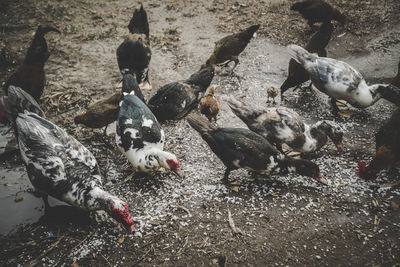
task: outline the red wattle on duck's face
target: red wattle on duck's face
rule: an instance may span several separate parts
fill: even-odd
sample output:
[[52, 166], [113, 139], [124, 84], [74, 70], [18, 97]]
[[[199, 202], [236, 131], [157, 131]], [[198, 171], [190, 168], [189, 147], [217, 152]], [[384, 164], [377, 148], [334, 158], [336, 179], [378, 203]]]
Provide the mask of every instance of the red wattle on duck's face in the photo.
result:
[[127, 204], [125, 203], [123, 203], [124, 210], [111, 206], [111, 214], [114, 219], [123, 225], [126, 230], [130, 233], [136, 230], [133, 224], [133, 221], [129, 212], [129, 209]]

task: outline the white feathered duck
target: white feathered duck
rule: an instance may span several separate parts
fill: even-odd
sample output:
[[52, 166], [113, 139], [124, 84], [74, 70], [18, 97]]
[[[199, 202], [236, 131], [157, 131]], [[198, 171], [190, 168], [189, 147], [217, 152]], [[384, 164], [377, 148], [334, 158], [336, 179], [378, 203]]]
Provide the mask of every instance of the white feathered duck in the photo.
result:
[[184, 176], [179, 170], [180, 165], [179, 161], [175, 155], [169, 152], [164, 151], [165, 134], [156, 118], [150, 109], [137, 97], [135, 92], [140, 89], [134, 76], [127, 74], [123, 76], [122, 87], [122, 92], [116, 128], [116, 143], [121, 152], [125, 155], [135, 170], [141, 172], [151, 172], [156, 171], [162, 167], [175, 173], [180, 177]]
[[282, 143], [286, 144], [296, 151], [306, 153], [314, 152], [322, 148], [327, 142], [329, 137], [333, 142], [340, 153], [342, 150], [343, 130], [335, 121], [325, 120], [319, 121], [312, 125], [308, 125], [300, 115], [292, 109], [281, 106], [277, 107], [258, 108], [253, 108], [242, 101], [230, 96], [228, 103], [233, 113], [243, 121], [247, 125], [249, 129], [259, 134], [265, 138], [271, 143], [275, 145], [282, 152]]
[[310, 53], [306, 50], [296, 45], [289, 45], [288, 48], [290, 56], [307, 70], [314, 85], [317, 89], [331, 97], [331, 103], [336, 114], [339, 110], [336, 104], [336, 99], [345, 100], [353, 106], [359, 108], [365, 108], [371, 106], [381, 98], [383, 98], [398, 105], [400, 102], [400, 89], [390, 85], [380, 84], [368, 85], [361, 74], [351, 66], [345, 62], [330, 58], [324, 57], [320, 57], [315, 54]]
[[[1, 105], [0, 110], [7, 109], [3, 114], [11, 114], [15, 119], [14, 123], [21, 155], [26, 167], [29, 179], [36, 190], [42, 194], [45, 205], [45, 211], [49, 209], [48, 195], [81, 209], [89, 211], [104, 210], [113, 218], [124, 226], [129, 233], [135, 230], [127, 203], [116, 196], [104, 190], [99, 166], [93, 154], [83, 145], [63, 129], [46, 119], [33, 112], [26, 110], [22, 113], [22, 103], [29, 103], [28, 110], [41, 110], [37, 102], [20, 88], [16, 87], [10, 87], [7, 99], [2, 99], [1, 103], [18, 104], [12, 107]], [[16, 95], [21, 98], [19, 100], [13, 99]]]

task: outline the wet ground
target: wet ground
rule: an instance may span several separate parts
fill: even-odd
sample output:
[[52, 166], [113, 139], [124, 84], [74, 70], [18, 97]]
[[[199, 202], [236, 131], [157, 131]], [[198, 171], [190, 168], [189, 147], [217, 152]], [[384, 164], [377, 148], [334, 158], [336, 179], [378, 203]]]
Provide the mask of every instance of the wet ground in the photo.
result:
[[[329, 182], [329, 186], [324, 187], [307, 178], [294, 175], [269, 177], [255, 182], [244, 170], [232, 171], [231, 179], [239, 183], [226, 188], [220, 181], [224, 172], [224, 166], [186, 121], [164, 125], [167, 137], [167, 149], [178, 156], [186, 176], [181, 180], [167, 173], [161, 173], [124, 182], [130, 171], [120, 171], [130, 165], [115, 147], [113, 136], [103, 137], [102, 130], [93, 130], [73, 124], [73, 117], [92, 101], [113, 93], [120, 78], [115, 56], [116, 49], [126, 33], [126, 26], [137, 2], [75, 0], [47, 2], [5, 1], [4, 17], [0, 19], [0, 48], [6, 51], [5, 63], [0, 70], [0, 80], [4, 81], [22, 60], [37, 24], [55, 25], [64, 33], [60, 36], [49, 34], [47, 38], [52, 54], [46, 66], [47, 84], [41, 104], [50, 119], [67, 130], [90, 149], [99, 161], [109, 190], [127, 200], [139, 232], [129, 236], [104, 214], [87, 216], [54, 200], [52, 212], [44, 216], [43, 201], [31, 193], [31, 187], [20, 158], [12, 153], [3, 158], [0, 166], [0, 262], [6, 265], [28, 264], [55, 265], [204, 265], [340, 265], [398, 265], [400, 237], [398, 169], [384, 171], [373, 184], [359, 180], [353, 171], [359, 159], [370, 160], [374, 153], [374, 133], [396, 107], [383, 100], [348, 119], [332, 117], [326, 96], [316, 91], [287, 91], [286, 103], [277, 103], [294, 108], [310, 123], [323, 119], [333, 119], [345, 129], [344, 152], [339, 155], [331, 142], [313, 158]], [[153, 56], [150, 65], [150, 77], [153, 89], [143, 92], [148, 97], [161, 85], [167, 82], [184, 79], [197, 70], [212, 50], [215, 40], [258, 21], [262, 24], [260, 31], [240, 56], [240, 63], [232, 77], [215, 76], [213, 83], [219, 85], [217, 92], [222, 104], [218, 126], [244, 126], [229, 109], [224, 100], [226, 96], [232, 95], [256, 106], [266, 106], [266, 91], [269, 86], [279, 87], [286, 77], [289, 58], [284, 46], [294, 41], [304, 45], [312, 34], [301, 17], [288, 11], [289, 3], [285, 1], [176, 1], [145, 1], [144, 5], [149, 15]], [[399, 5], [398, 1], [376, 1], [353, 3], [359, 1], [334, 1], [352, 20], [343, 28], [337, 25], [327, 55], [346, 61], [362, 72], [368, 82], [389, 82], [396, 72], [400, 48]], [[228, 211], [241, 233], [234, 234], [228, 222]], [[4, 146], [6, 129], [2, 128], [0, 143]]]

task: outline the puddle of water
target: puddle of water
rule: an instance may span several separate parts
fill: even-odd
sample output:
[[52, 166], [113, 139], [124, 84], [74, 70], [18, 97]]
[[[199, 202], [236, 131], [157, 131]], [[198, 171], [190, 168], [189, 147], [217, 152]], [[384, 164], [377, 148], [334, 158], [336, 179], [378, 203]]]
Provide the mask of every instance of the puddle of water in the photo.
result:
[[[0, 183], [1, 181], [0, 190], [0, 234], [7, 234], [22, 225], [35, 222], [43, 215], [43, 201], [27, 191], [31, 186], [24, 167], [22, 166], [12, 170], [4, 168], [0, 169]], [[21, 200], [17, 202], [18, 198]]]
[[[42, 217], [44, 217], [44, 204], [41, 197], [37, 197], [31, 193], [32, 187], [24, 166], [18, 166], [13, 169], [5, 168], [0, 168], [0, 235], [8, 235], [24, 225], [37, 222]], [[49, 203], [51, 207], [58, 205], [64, 205], [66, 204], [50, 197], [49, 198]], [[62, 213], [57, 216], [64, 217]]]

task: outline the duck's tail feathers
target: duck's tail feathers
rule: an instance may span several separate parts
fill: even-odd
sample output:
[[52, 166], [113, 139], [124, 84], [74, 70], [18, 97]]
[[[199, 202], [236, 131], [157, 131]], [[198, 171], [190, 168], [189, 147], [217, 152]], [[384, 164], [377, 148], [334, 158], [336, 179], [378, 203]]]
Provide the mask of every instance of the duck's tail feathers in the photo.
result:
[[316, 55], [308, 52], [308, 51], [301, 47], [297, 45], [292, 44], [287, 46], [290, 57], [303, 66], [306, 65], [307, 61], [312, 62], [313, 62], [319, 57]]
[[393, 103], [399, 107], [400, 107], [400, 88], [397, 87], [392, 85], [380, 85], [377, 90], [377, 91], [381, 96], [383, 98]]
[[146, 11], [145, 11], [143, 6], [142, 3], [140, 9], [135, 9], [135, 10], [128, 26], [129, 32], [135, 34], [145, 34], [148, 39], [149, 37], [149, 27], [147, 15]]
[[189, 114], [186, 118], [191, 127], [201, 134], [203, 134], [209, 131], [217, 129], [218, 128], [207, 120], [203, 118], [198, 115], [193, 114]]
[[310, 1], [306, 1], [302, 2], [298, 2], [294, 3], [291, 7], [291, 10], [297, 11], [301, 11], [309, 7], [310, 5]]
[[232, 96], [231, 96], [226, 99], [226, 100], [233, 113], [242, 120], [244, 120], [248, 117], [253, 113], [253, 110], [249, 108], [249, 106], [245, 104], [245, 103], [239, 100]]
[[8, 88], [8, 95], [0, 98], [0, 109], [4, 112], [7, 122], [14, 123], [15, 120], [19, 113], [23, 113], [27, 111], [35, 113], [42, 117], [45, 116], [43, 111], [38, 104], [34, 98], [22, 89], [18, 87], [10, 85]]

